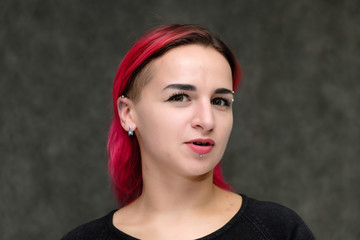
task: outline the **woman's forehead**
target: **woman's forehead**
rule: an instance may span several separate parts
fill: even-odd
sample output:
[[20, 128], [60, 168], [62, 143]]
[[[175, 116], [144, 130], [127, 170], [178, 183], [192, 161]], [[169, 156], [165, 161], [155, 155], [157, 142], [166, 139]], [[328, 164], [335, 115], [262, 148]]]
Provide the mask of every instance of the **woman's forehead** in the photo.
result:
[[213, 48], [195, 44], [191, 45], [181, 46], [173, 49], [157, 59], [151, 62], [151, 72], [152, 78], [160, 84], [167, 84], [175, 82], [186, 84], [202, 84], [209, 83], [225, 85], [229, 83], [231, 89], [232, 83], [232, 74], [230, 66], [225, 57]]

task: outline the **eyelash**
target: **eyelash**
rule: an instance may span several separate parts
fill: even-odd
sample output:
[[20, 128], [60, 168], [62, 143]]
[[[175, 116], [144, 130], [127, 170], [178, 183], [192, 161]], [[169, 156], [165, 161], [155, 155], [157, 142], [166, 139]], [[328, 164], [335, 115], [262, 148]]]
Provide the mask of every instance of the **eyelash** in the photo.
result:
[[177, 97], [184, 97], [184, 96], [188, 98], [190, 98], [189, 95], [185, 94], [187, 93], [181, 92], [177, 92], [179, 93], [175, 93], [166, 101], [171, 101], [178, 102], [178, 101], [174, 99]]
[[[213, 99], [210, 102], [216, 106], [222, 107], [226, 107], [227, 108], [231, 106], [231, 101], [228, 99], [220, 97], [217, 97]], [[183, 92], [179, 92], [172, 94], [172, 96], [167, 100], [165, 101], [170, 102], [183, 102], [183, 98], [185, 97], [186, 98], [190, 99], [189, 95]], [[223, 105], [214, 104], [215, 100], [216, 101], [219, 100], [223, 102]], [[178, 97], [184, 97], [180, 100], [182, 101], [176, 100], [177, 96]]]
[[211, 100], [212, 104], [213, 103], [217, 100], [223, 101], [223, 105], [216, 105], [219, 106], [223, 107], [221, 106], [230, 107], [230, 101], [227, 99], [219, 97], [217, 97]]

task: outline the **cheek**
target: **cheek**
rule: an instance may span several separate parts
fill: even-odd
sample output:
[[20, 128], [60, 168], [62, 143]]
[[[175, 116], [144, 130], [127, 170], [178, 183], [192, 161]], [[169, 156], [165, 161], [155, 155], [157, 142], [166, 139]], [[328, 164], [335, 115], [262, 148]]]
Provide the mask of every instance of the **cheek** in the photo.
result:
[[167, 141], [171, 141], [171, 139], [181, 142], [185, 140], [184, 137], [189, 128], [189, 115], [190, 113], [184, 109], [180, 109], [172, 108], [174, 109], [169, 109], [165, 115], [163, 117], [163, 121], [162, 119], [164, 131], [167, 131], [162, 135], [168, 137]]
[[154, 138], [156, 138], [156, 142], [160, 144], [164, 141], [169, 141], [173, 138], [179, 137], [183, 131], [184, 126], [185, 118], [185, 113], [180, 112], [162, 105], [163, 104], [153, 104], [153, 105], [138, 109], [137, 120], [138, 125], [137, 125], [139, 133], [144, 140], [149, 139], [154, 142]]
[[137, 120], [138, 126], [138, 130], [142, 137], [146, 138], [150, 137], [159, 132], [162, 126], [161, 118], [162, 120], [162, 118], [160, 114], [156, 112], [156, 108], [151, 108], [140, 110], [140, 114], [138, 114], [138, 122]]
[[233, 115], [231, 112], [231, 116], [228, 123], [228, 130], [229, 134], [228, 132], [229, 136], [232, 130], [233, 124]]
[[223, 117], [218, 121], [219, 123], [218, 129], [219, 133], [219, 134], [223, 140], [223, 141], [225, 144], [225, 146], [227, 142], [229, 137], [232, 130], [233, 122], [233, 118], [232, 114], [229, 114], [229, 116]]

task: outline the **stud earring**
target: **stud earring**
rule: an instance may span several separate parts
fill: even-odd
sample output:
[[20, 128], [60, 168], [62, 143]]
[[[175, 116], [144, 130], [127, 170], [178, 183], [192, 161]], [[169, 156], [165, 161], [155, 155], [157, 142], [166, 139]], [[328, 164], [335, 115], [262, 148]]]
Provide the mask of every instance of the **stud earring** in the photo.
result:
[[124, 99], [126, 97], [123, 95], [121, 95], [121, 98]]
[[128, 136], [132, 136], [134, 134], [132, 128], [131, 130], [131, 125], [129, 125]]

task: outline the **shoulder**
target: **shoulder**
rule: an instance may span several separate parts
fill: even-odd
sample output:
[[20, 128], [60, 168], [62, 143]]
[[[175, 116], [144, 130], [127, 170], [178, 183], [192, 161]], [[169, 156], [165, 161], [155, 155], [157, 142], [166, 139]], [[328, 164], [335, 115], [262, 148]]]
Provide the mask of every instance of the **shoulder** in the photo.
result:
[[304, 222], [296, 212], [286, 207], [276, 203], [264, 201], [260, 201], [250, 198], [243, 196], [245, 208], [243, 213], [247, 220], [252, 222], [252, 224], [261, 230], [264, 234], [269, 236], [270, 239], [299, 239], [304, 240], [311, 239], [315, 239], [313, 235], [309, 229]]
[[62, 237], [61, 240], [82, 240], [103, 239], [107, 239], [108, 236], [110, 231], [109, 224], [110, 222], [111, 224], [113, 213], [114, 215], [115, 210], [109, 213], [105, 216], [87, 223], [83, 224], [72, 230]]
[[257, 218], [261, 218], [263, 220], [271, 220], [271, 221], [276, 223], [277, 222], [281, 223], [285, 221], [286, 222], [294, 222], [292, 223], [302, 222], [301, 218], [300, 218], [296, 212], [289, 208], [279, 204], [273, 202], [263, 201], [256, 200], [245, 196], [245, 201], [247, 213]]

